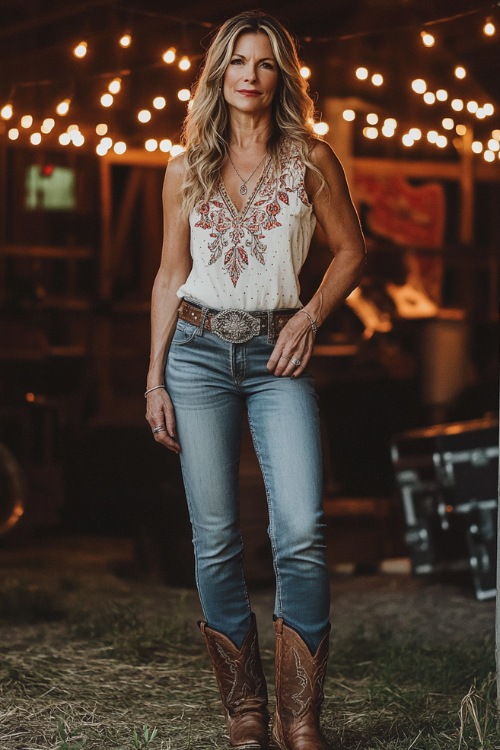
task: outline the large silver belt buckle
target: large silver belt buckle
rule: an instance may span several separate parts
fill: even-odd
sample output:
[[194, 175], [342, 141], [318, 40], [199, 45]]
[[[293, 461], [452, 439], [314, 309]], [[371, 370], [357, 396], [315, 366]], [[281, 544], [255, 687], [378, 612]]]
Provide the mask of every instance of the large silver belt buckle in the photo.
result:
[[228, 309], [220, 312], [211, 318], [211, 330], [222, 339], [231, 343], [243, 343], [260, 334], [260, 320], [254, 317], [245, 311], [234, 309]]

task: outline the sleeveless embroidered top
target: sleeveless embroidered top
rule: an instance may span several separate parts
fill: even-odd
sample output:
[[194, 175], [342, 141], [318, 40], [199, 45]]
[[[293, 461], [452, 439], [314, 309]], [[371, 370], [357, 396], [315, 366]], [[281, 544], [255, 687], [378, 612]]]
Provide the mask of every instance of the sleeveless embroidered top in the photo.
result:
[[304, 186], [305, 166], [301, 161], [297, 145], [287, 138], [281, 145], [276, 165], [269, 159], [255, 188], [239, 214], [228, 195], [221, 180], [216, 191], [209, 201], [200, 201], [190, 214], [190, 250], [193, 261], [192, 270], [177, 294], [209, 307], [219, 309], [235, 308], [250, 311], [300, 307], [298, 275], [307, 256], [316, 221], [312, 206], [309, 201]]

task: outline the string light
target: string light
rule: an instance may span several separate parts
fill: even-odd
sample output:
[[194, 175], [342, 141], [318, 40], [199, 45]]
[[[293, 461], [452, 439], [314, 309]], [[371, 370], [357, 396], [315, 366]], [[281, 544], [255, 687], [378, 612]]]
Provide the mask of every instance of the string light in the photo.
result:
[[466, 134], [467, 130], [466, 126], [463, 124], [458, 124], [455, 129], [458, 136], [463, 136]]
[[473, 100], [472, 100], [467, 103], [466, 107], [468, 111], [472, 114], [473, 114], [477, 111], [479, 106], [477, 102]]
[[38, 145], [41, 143], [42, 139], [41, 133], [37, 132], [35, 132], [30, 135], [30, 142], [34, 145]]
[[145, 141], [145, 148], [148, 152], [152, 152], [158, 149], [158, 142], [155, 138], [150, 138]]
[[495, 155], [493, 151], [489, 150], [485, 150], [483, 157], [486, 160], [484, 161], [490, 162], [494, 161], [495, 157]]
[[158, 96], [153, 99], [153, 105], [156, 109], [160, 110], [164, 108], [166, 105], [166, 101], [165, 97], [161, 96]]
[[347, 109], [345, 110], [344, 110], [342, 115], [344, 120], [350, 122], [354, 120], [356, 116], [356, 113], [351, 109]]
[[8, 132], [8, 136], [10, 140], [17, 140], [19, 137], [19, 130], [16, 128], [10, 128]]
[[366, 138], [374, 140], [378, 137], [378, 129], [375, 127], [365, 127], [363, 130], [363, 134]]
[[410, 128], [409, 133], [410, 136], [416, 141], [416, 140], [420, 140], [422, 136], [422, 133], [420, 129], [416, 127], [412, 127], [414, 128]]
[[108, 87], [108, 91], [112, 94], [117, 94], [120, 92], [121, 88], [121, 79], [119, 78], [115, 78], [109, 83]]
[[466, 69], [462, 66], [456, 66], [454, 70], [454, 73], [457, 79], [463, 79], [466, 77], [467, 73]]
[[496, 28], [494, 23], [491, 17], [488, 17], [483, 27], [483, 32], [486, 36], [490, 37], [495, 35], [496, 31]]
[[74, 56], [80, 59], [84, 58], [86, 55], [88, 50], [88, 46], [86, 41], [81, 41], [74, 47], [73, 52]]
[[429, 32], [424, 30], [420, 34], [422, 42], [425, 46], [429, 48], [434, 46], [436, 41], [434, 35]]
[[423, 96], [423, 101], [429, 105], [430, 105], [434, 104], [436, 100], [436, 97], [434, 93], [429, 91], [426, 91]]
[[412, 147], [414, 144], [414, 140], [410, 134], [411, 133], [405, 133], [402, 137], [402, 142], [404, 146], [408, 147]]
[[101, 141], [96, 147], [96, 153], [100, 156], [105, 156], [109, 150]]
[[384, 126], [394, 129], [397, 127], [397, 120], [394, 118], [386, 118], [384, 122]]
[[31, 127], [33, 123], [33, 117], [30, 115], [25, 115], [21, 117], [20, 123], [23, 128], [27, 129]]
[[483, 109], [486, 115], [489, 116], [493, 115], [494, 113], [494, 106], [490, 103], [486, 103], [483, 105]]
[[478, 108], [475, 113], [476, 118], [479, 119], [484, 119], [486, 116], [486, 114], [483, 107], [478, 107]]
[[187, 56], [183, 56], [179, 62], [178, 66], [180, 70], [186, 71], [191, 67], [191, 63], [188, 57]]
[[144, 109], [139, 111], [137, 115], [137, 119], [142, 123], [146, 123], [150, 121], [152, 117], [150, 110]]
[[427, 87], [426, 81], [423, 79], [415, 79], [414, 81], [413, 79], [411, 86], [414, 92], [419, 94], [423, 94], [426, 91]]
[[382, 85], [384, 81], [382, 74], [378, 73], [376, 73], [372, 75], [371, 80], [373, 85], [378, 87]]
[[56, 107], [56, 111], [58, 115], [63, 116], [64, 116], [68, 113], [70, 106], [71, 99], [67, 98], [58, 103]]
[[451, 105], [452, 109], [456, 111], [462, 111], [464, 107], [464, 103], [463, 100], [457, 98], [452, 100]]
[[60, 144], [64, 146], [68, 146], [71, 141], [69, 133], [65, 132], [60, 134], [59, 139], [58, 139]]
[[108, 136], [102, 138], [100, 142], [105, 149], [108, 150], [112, 147], [113, 143], [113, 140]]
[[471, 145], [471, 150], [476, 154], [480, 154], [483, 150], [483, 144], [479, 141], [474, 141]]
[[311, 75], [311, 70], [310, 68], [306, 66], [302, 66], [300, 69], [300, 73], [303, 78], [305, 79], [309, 79]]
[[180, 144], [176, 144], [171, 147], [170, 152], [171, 156], [174, 157], [178, 155], [184, 151], [185, 150]]
[[436, 92], [436, 98], [440, 101], [446, 101], [448, 98], [448, 92], [444, 89], [438, 89]]
[[395, 129], [389, 126], [385, 123], [384, 123], [381, 130], [382, 134], [386, 137], [390, 137], [394, 136], [395, 132]]
[[103, 123], [99, 123], [96, 127], [95, 130], [97, 135], [102, 136], [106, 135], [107, 131], [108, 133], [108, 128], [107, 124]]
[[368, 72], [367, 68], [363, 67], [358, 67], [355, 72], [356, 77], [360, 80], [366, 80], [368, 77]]
[[113, 149], [115, 153], [120, 155], [125, 153], [127, 149], [126, 143], [123, 141], [118, 141], [114, 144]]
[[451, 118], [447, 117], [442, 120], [442, 127], [447, 130], [451, 130], [455, 127], [454, 120]]
[[498, 141], [494, 138], [492, 138], [488, 140], [488, 148], [492, 151], [499, 151], [500, 149], [500, 145]]
[[499, 141], [500, 141], [500, 129], [496, 129], [492, 131], [492, 137]]
[[78, 130], [72, 132], [72, 134], [70, 134], [71, 140], [75, 146], [80, 147], [84, 144], [85, 140], [85, 139], [82, 133]]
[[428, 142], [432, 144], [436, 144], [439, 135], [437, 131], [433, 130], [429, 130], [427, 134], [427, 138]]
[[375, 113], [370, 113], [366, 116], [366, 120], [369, 125], [375, 125], [378, 123], [379, 119], [378, 115]]
[[167, 153], [171, 150], [172, 146], [172, 141], [169, 139], [162, 139], [159, 144], [159, 147], [162, 152]]
[[47, 134], [49, 134], [55, 126], [55, 120], [52, 118], [45, 118], [42, 123], [40, 128], [42, 133]]
[[166, 50], [162, 57], [165, 63], [170, 64], [174, 62], [176, 57], [176, 49], [174, 48], [168, 48], [170, 49]]
[[189, 100], [191, 95], [189, 89], [183, 89], [179, 90], [177, 95], [180, 101], [187, 101]]
[[436, 145], [440, 148], [445, 148], [448, 144], [448, 140], [446, 136], [442, 135], [438, 135], [437, 139], [436, 140]]
[[132, 38], [130, 34], [125, 32], [119, 40], [119, 43], [121, 47], [126, 48], [130, 47], [130, 46], [132, 42]]
[[114, 101], [114, 99], [113, 95], [109, 93], [106, 93], [101, 96], [100, 101], [102, 106], [107, 108], [111, 107]]
[[6, 120], [10, 119], [13, 115], [13, 108], [12, 104], [8, 103], [1, 108], [0, 112], [0, 116], [5, 120]]
[[315, 123], [313, 127], [314, 132], [318, 135], [325, 135], [329, 132], [329, 127], [327, 123], [322, 121], [321, 122]]

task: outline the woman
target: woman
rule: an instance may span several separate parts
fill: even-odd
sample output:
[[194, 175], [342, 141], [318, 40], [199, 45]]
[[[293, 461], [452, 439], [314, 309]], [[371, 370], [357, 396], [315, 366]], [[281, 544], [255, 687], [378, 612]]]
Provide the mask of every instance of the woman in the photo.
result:
[[[273, 17], [257, 12], [245, 12], [224, 23], [210, 46], [185, 124], [185, 153], [169, 162], [164, 183], [164, 239], [161, 263], [153, 288], [151, 357], [146, 390], [147, 418], [156, 440], [180, 456], [193, 533], [197, 586], [205, 619], [200, 625], [217, 675], [232, 747], [257, 749], [268, 746], [267, 690], [259, 655], [256, 627], [244, 580], [237, 503], [239, 452], [243, 412], [245, 408], [265, 483], [269, 510], [269, 529], [276, 575], [276, 710], [272, 735], [282, 750], [323, 750], [328, 747], [318, 725], [329, 640], [329, 580], [325, 556], [322, 508], [322, 469], [317, 405], [313, 385], [306, 368], [312, 353], [316, 330], [358, 283], [364, 261], [364, 242], [341, 167], [330, 147], [312, 136], [313, 107], [290, 34]], [[298, 273], [305, 260], [316, 221], [320, 223], [335, 255], [315, 296], [302, 308], [299, 298]]]

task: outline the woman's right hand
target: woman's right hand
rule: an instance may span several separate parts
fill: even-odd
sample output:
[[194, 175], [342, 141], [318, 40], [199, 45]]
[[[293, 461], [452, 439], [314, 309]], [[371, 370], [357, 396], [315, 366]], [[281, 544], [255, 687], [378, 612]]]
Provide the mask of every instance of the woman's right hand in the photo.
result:
[[[159, 388], [150, 392], [146, 397], [147, 403], [146, 418], [153, 432], [153, 436], [156, 442], [160, 443], [173, 452], [180, 453], [180, 445], [177, 439], [175, 417], [173, 405], [169, 396], [165, 389]], [[157, 428], [161, 428], [156, 432]]]

